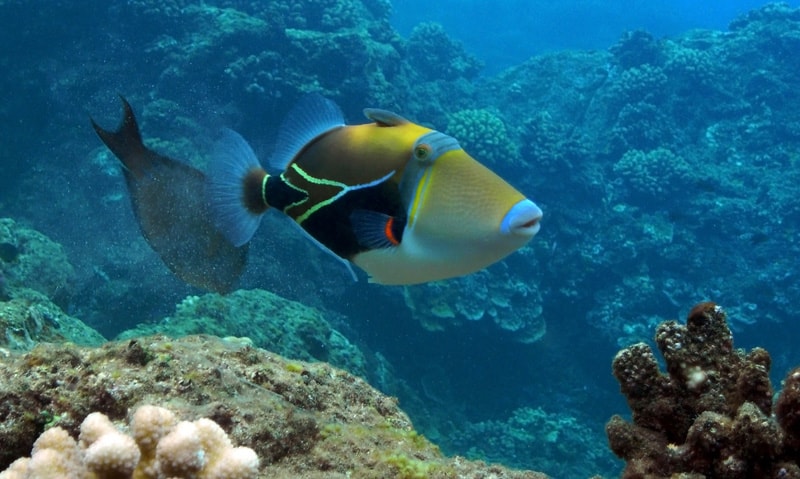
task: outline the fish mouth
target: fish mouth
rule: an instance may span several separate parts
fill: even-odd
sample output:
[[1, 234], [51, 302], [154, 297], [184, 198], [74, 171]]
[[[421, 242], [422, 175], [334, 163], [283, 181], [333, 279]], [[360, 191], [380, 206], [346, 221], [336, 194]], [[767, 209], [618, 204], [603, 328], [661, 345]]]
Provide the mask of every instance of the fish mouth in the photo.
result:
[[500, 231], [504, 234], [509, 235], [531, 237], [538, 233], [540, 226], [540, 221], [543, 215], [542, 211], [535, 203], [528, 199], [524, 199], [513, 206], [506, 214], [501, 223]]

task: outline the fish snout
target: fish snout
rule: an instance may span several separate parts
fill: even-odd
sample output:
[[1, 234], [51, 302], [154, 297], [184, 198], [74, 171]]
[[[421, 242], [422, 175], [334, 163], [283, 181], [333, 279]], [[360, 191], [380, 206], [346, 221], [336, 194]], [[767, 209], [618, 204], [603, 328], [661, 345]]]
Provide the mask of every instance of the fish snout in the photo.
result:
[[500, 229], [501, 233], [505, 235], [512, 235], [532, 237], [540, 230], [540, 221], [543, 214], [540, 208], [532, 201], [528, 199], [524, 199], [515, 204], [506, 214], [501, 222]]

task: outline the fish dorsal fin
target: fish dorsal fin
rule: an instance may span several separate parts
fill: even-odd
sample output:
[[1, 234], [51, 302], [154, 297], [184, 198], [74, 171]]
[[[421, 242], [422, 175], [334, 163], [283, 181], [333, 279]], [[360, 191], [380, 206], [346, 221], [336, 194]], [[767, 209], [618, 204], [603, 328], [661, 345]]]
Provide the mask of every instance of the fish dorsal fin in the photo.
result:
[[364, 115], [369, 119], [377, 123], [381, 126], [396, 126], [409, 123], [409, 121], [403, 117], [393, 112], [387, 110], [371, 108], [367, 108], [363, 110]]
[[325, 133], [345, 125], [343, 113], [335, 103], [319, 94], [313, 93], [303, 97], [290, 111], [281, 126], [277, 138], [275, 150], [269, 162], [269, 166], [279, 171], [285, 170], [298, 153], [312, 140]]

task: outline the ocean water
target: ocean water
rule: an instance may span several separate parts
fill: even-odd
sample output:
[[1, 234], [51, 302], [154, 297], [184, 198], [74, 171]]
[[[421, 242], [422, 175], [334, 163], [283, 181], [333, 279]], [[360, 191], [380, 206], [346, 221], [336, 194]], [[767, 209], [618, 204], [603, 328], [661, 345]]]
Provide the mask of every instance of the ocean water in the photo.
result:
[[118, 164], [97, 139], [88, 117], [111, 129], [120, 119], [119, 93], [125, 95], [137, 113], [148, 146], [203, 170], [220, 127], [234, 128], [247, 138], [262, 161], [270, 156], [280, 120], [304, 93], [319, 92], [340, 104], [350, 123], [363, 122], [362, 107], [386, 108], [459, 137], [461, 145], [536, 201], [545, 212], [542, 229], [530, 245], [501, 263], [466, 278], [407, 288], [353, 282], [338, 262], [326, 256], [274, 214], [267, 217], [252, 242], [241, 289], [262, 288], [319, 310], [337, 330], [364, 351], [370, 383], [400, 400], [419, 430], [449, 453], [543, 471], [555, 477], [617, 476], [623, 466], [607, 448], [603, 425], [613, 414], [629, 414], [609, 365], [617, 350], [638, 341], [650, 342], [659, 321], [682, 318], [697, 301], [715, 300], [728, 311], [737, 347], [764, 346], [773, 356], [773, 386], [800, 360], [795, 304], [800, 300], [797, 259], [800, 255], [800, 56], [800, 2], [765, 8], [761, 2], [531, 2], [511, 1], [421, 2], [405, 0], [246, 2], [237, 0], [69, 2], [0, 1], [0, 30], [3, 102], [0, 112], [0, 212], [61, 242], [76, 272], [58, 304], [109, 338], [142, 322], [155, 324], [187, 296], [205, 294], [175, 278], [141, 237]]
[[[422, 0], [395, 0], [393, 4], [393, 23], [399, 32], [408, 35], [420, 22], [436, 22], [444, 25], [450, 35], [463, 43], [468, 50], [485, 62], [487, 72], [495, 72], [522, 62], [534, 55], [566, 49], [604, 49], [615, 42], [622, 32], [641, 29], [660, 37], [677, 35], [692, 29], [706, 29], [725, 30], [735, 17], [767, 3], [761, 0], [710, 1], [704, 2], [657, 0], [653, 1], [621, 0], [606, 1], [594, 0], [578, 0], [559, 2], [540, 0], [514, 0], [500, 1], [480, 0], [429, 2]], [[797, 6], [797, 1], [786, 4]]]

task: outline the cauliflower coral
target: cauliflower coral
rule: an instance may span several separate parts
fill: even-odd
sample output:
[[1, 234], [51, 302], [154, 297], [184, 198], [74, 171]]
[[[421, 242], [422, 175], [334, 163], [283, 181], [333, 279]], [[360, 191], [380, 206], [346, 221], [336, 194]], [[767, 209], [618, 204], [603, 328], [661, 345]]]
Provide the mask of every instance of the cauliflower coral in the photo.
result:
[[93, 413], [86, 417], [81, 425], [79, 441], [75, 441], [64, 429], [57, 427], [45, 431], [35, 442], [31, 457], [18, 459], [5, 471], [0, 474], [0, 479], [25, 479], [76, 478], [118, 479], [122, 478], [157, 479], [161, 477], [209, 479], [247, 479], [256, 477], [260, 464], [254, 450], [244, 447], [233, 447], [229, 438], [219, 425], [208, 419], [178, 422], [172, 412], [160, 407], [144, 405], [135, 411], [131, 425], [131, 436], [122, 432], [102, 413]]

